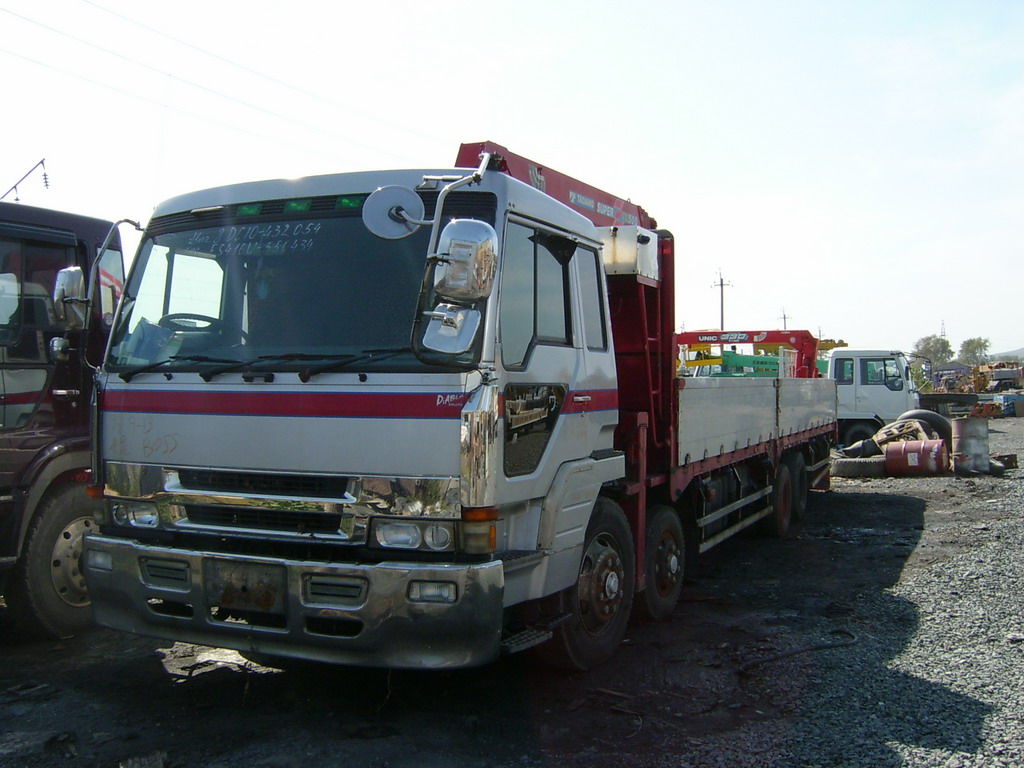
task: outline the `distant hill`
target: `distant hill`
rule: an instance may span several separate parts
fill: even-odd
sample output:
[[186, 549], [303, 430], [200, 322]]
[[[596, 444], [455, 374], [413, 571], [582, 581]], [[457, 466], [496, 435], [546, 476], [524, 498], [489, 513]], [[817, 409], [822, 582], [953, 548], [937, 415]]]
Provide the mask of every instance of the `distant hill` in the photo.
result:
[[1011, 358], [1015, 360], [1019, 360], [1024, 359], [1024, 348], [1021, 348], [1005, 352], [993, 353], [989, 354], [989, 358], [995, 360], [1001, 358]]

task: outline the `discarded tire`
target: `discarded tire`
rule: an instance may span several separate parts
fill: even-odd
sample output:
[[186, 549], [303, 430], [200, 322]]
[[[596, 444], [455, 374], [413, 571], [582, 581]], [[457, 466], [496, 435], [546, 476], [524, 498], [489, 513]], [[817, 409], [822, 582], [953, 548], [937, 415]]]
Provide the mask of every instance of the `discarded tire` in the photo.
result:
[[921, 421], [933, 429], [941, 439], [945, 441], [948, 447], [952, 445], [952, 422], [944, 416], [936, 412], [925, 409], [913, 409], [902, 414], [898, 417], [897, 421], [907, 420], [911, 419]]
[[852, 478], [863, 477], [870, 477], [874, 478], [886, 476], [886, 461], [884, 455], [866, 458], [838, 458], [832, 460], [830, 472], [831, 476]]

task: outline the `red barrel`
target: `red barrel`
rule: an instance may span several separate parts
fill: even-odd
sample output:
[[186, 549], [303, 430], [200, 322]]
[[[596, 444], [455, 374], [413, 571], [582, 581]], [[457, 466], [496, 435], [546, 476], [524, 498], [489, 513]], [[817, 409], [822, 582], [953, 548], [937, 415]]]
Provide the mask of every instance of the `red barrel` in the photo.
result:
[[885, 465], [888, 476], [934, 475], [947, 473], [949, 469], [949, 455], [947, 447], [943, 440], [892, 442], [885, 445]]

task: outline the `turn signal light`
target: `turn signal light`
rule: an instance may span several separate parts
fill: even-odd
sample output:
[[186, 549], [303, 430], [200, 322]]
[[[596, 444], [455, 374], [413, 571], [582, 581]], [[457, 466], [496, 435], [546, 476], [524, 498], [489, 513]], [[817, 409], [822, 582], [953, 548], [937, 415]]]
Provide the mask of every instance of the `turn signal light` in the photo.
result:
[[495, 507], [462, 507], [461, 512], [461, 517], [463, 521], [470, 522], [479, 522], [496, 521], [498, 518], [498, 509]]
[[461, 550], [469, 554], [492, 554], [496, 548], [496, 521], [498, 517], [498, 509], [494, 507], [463, 507], [461, 511], [462, 523], [460, 527]]

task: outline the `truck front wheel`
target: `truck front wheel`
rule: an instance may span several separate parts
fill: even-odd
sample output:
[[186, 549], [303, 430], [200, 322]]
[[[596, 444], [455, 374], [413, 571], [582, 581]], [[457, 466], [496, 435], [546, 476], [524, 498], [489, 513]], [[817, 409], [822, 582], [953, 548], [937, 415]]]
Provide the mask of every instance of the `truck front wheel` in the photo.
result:
[[19, 561], [10, 575], [6, 598], [18, 631], [26, 635], [65, 638], [80, 632], [92, 623], [92, 612], [80, 563], [85, 533], [93, 527], [93, 515], [99, 503], [87, 497], [83, 485], [69, 484], [52, 489], [44, 496], [30, 524]]
[[553, 638], [537, 649], [542, 658], [550, 664], [567, 669], [586, 670], [608, 659], [619, 645], [625, 635], [633, 602], [635, 583], [635, 565], [633, 537], [625, 515], [620, 507], [609, 499], [601, 497], [597, 500], [587, 530], [577, 583], [559, 595], [561, 610], [570, 615], [557, 629]]

